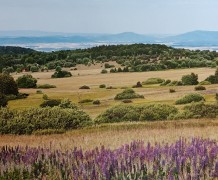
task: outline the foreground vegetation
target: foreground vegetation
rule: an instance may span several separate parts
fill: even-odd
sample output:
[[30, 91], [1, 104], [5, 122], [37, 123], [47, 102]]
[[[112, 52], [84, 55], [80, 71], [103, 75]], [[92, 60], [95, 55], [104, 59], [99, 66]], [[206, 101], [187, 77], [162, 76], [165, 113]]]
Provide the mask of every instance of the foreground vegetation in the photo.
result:
[[218, 177], [218, 146], [216, 141], [193, 138], [192, 140], [182, 139], [173, 144], [158, 144], [152, 145], [149, 143], [144, 144], [142, 141], [135, 141], [130, 144], [126, 144], [114, 150], [108, 149], [103, 146], [92, 150], [86, 151], [76, 148], [69, 150], [65, 152], [51, 149], [35, 148], [28, 147], [24, 148], [19, 147], [2, 147], [0, 151], [0, 161], [3, 162], [0, 166], [1, 170], [0, 175], [1, 178], [12, 179], [16, 178], [21, 179], [91, 179], [93, 180], [104, 179], [108, 180], [113, 179], [210, 179]]

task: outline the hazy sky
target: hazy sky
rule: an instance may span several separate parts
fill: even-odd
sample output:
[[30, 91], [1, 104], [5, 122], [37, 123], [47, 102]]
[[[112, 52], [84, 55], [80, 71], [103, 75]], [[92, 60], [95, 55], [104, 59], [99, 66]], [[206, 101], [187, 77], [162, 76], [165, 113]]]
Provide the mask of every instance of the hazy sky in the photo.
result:
[[131, 32], [146, 34], [173, 34], [186, 32], [194, 30], [209, 30], [218, 31], [218, 0], [0, 0], [0, 31], [11, 30], [37, 30], [57, 32], [98, 33], [108, 33]]

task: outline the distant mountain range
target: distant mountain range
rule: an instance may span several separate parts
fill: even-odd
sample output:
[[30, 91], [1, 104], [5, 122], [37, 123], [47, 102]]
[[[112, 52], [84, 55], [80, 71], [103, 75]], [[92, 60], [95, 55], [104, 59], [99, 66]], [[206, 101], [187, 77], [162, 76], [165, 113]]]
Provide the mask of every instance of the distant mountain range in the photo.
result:
[[70, 49], [83, 48], [90, 47], [103, 44], [122, 44], [145, 43], [152, 43], [166, 44], [175, 47], [208, 47], [208, 49], [215, 48], [214, 50], [218, 50], [218, 31], [195, 31], [177, 35], [172, 36], [154, 35], [148, 35], [138, 34], [131, 32], [126, 32], [118, 34], [90, 34], [68, 33], [55, 33], [39, 31], [0, 31], [0, 45], [6, 45], [28, 47], [38, 50], [43, 50], [47, 51], [63, 49]]

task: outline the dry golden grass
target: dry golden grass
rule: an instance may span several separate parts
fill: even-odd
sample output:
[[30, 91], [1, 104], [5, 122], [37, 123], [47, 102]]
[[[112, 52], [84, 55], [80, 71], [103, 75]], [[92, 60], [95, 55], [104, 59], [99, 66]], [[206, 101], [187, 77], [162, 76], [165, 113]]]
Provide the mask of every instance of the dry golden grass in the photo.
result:
[[218, 140], [218, 120], [200, 120], [173, 121], [142, 123], [126, 123], [118, 124], [104, 125], [97, 127], [86, 129], [71, 131], [61, 135], [47, 135], [39, 136], [29, 135], [31, 136], [24, 135], [20, 136], [8, 135], [4, 135], [0, 136], [0, 146], [8, 145], [9, 146], [26, 146], [26, 145], [34, 147], [42, 146], [43, 147], [50, 147], [50, 146], [54, 149], [63, 149], [61, 150], [69, 149], [75, 147], [80, 147], [86, 150], [96, 148], [94, 147], [103, 145], [107, 147], [113, 148], [117, 148], [123, 144], [129, 143], [134, 140], [142, 140], [146, 142], [156, 143], [155, 142], [161, 143], [164, 142], [173, 143], [181, 137], [191, 139], [189, 138], [196, 137], [209, 138], [213, 139]]
[[[74, 76], [69, 78], [53, 79], [50, 78], [53, 72], [31, 73], [34, 77], [38, 78], [38, 84], [52, 84], [57, 86], [57, 88], [51, 89], [43, 89], [42, 91], [50, 97], [48, 98], [68, 98], [76, 103], [83, 99], [98, 99], [101, 101], [101, 105], [97, 106], [90, 104], [81, 106], [82, 109], [91, 115], [91, 117], [96, 117], [100, 113], [110, 107], [121, 102], [115, 101], [113, 99], [117, 93], [121, 92], [123, 90], [119, 87], [131, 87], [138, 81], [143, 81], [149, 78], [154, 77], [160, 77], [166, 79], [176, 80], [180, 80], [183, 75], [189, 74], [192, 72], [198, 74], [200, 82], [207, 77], [215, 72], [215, 69], [209, 68], [201, 68], [187, 69], [173, 70], [161, 71], [133, 73], [123, 73], [101, 74], [101, 69], [100, 65], [90, 68], [85, 67], [81, 65], [81, 67], [78, 67], [78, 71], [72, 71]], [[174, 87], [162, 87], [155, 85], [150, 85], [143, 88], [134, 89], [136, 92], [144, 95], [146, 99], [137, 99], [132, 101], [136, 104], [147, 103], [163, 103], [174, 104], [175, 100], [188, 93], [194, 92], [194, 86]], [[26, 108], [32, 106], [38, 106], [42, 101], [42, 95], [36, 95], [36, 89], [20, 89], [21, 92], [29, 93], [30, 95], [27, 99], [9, 102], [9, 107], [13, 109], [22, 108]], [[214, 102], [214, 95], [218, 86], [218, 85], [206, 85], [207, 90], [201, 92], [206, 98], [208, 102]], [[99, 84], [105, 84], [109, 86], [117, 87], [119, 89], [112, 89], [108, 90], [99, 88]], [[91, 90], [80, 90], [79, 87], [83, 85], [87, 85], [90, 86]], [[169, 88], [174, 88], [176, 91], [176, 93], [169, 93]], [[18, 74], [13, 76], [16, 78], [22, 74]], [[80, 74], [78, 77], [78, 73]]]

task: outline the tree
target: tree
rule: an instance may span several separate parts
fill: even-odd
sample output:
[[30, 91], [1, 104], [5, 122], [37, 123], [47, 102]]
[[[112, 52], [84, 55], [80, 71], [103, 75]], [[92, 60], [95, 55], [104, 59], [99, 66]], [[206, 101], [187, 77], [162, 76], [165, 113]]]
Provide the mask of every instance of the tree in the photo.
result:
[[191, 75], [186, 75], [182, 76], [182, 84], [185, 85], [197, 85], [198, 83], [198, 75], [193, 73], [189, 74]]
[[32, 75], [27, 75], [29, 74], [25, 75], [24, 75], [18, 78], [16, 81], [19, 88], [35, 88], [37, 85], [37, 79], [33, 78]]
[[4, 94], [0, 93], [0, 107], [6, 107], [7, 105], [7, 101], [8, 103], [6, 96]]
[[15, 81], [12, 76], [11, 76], [7, 74], [0, 74], [0, 93], [4, 94], [5, 95], [14, 94], [12, 95], [17, 95], [18, 93], [18, 87]]

